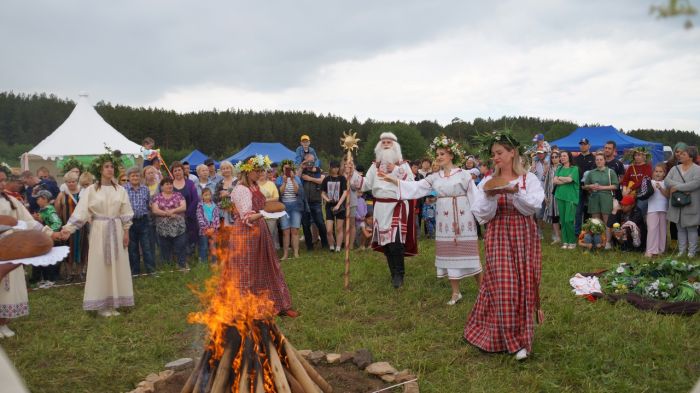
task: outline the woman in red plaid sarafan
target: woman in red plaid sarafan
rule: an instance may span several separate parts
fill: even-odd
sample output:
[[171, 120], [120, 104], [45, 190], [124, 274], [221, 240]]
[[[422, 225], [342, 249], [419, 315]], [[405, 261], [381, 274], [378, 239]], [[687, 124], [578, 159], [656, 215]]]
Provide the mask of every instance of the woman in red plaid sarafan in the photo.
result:
[[[534, 215], [542, 206], [544, 191], [536, 176], [526, 171], [521, 164], [520, 145], [508, 132], [495, 132], [485, 137], [484, 141], [492, 155], [496, 172], [479, 183], [479, 188], [485, 191], [472, 207], [474, 214], [481, 223], [488, 223], [485, 235], [485, 265], [478, 297], [464, 330], [464, 338], [470, 343], [487, 352], [503, 352], [514, 353], [517, 360], [525, 359], [532, 349], [535, 313], [539, 312], [539, 288], [541, 277], [541, 247]], [[491, 179], [501, 177], [503, 185], [494, 189], [486, 186]]]

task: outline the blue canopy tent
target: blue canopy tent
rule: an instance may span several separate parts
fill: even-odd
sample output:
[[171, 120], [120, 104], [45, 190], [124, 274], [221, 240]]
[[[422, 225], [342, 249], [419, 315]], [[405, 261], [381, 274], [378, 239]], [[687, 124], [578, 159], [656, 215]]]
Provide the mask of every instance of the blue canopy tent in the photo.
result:
[[280, 143], [270, 143], [252, 142], [240, 151], [225, 159], [225, 160], [234, 164], [252, 155], [260, 154], [269, 156], [270, 160], [274, 163], [278, 163], [285, 159], [294, 160], [295, 156], [295, 152], [289, 149]]
[[[196, 149], [191, 152], [191, 153], [181, 160], [181, 162], [187, 161], [190, 165], [190, 169], [194, 174], [197, 166], [204, 163], [209, 157], [200, 151]], [[219, 162], [214, 159], [215, 167], [218, 168], [219, 166]]]
[[619, 155], [623, 154], [625, 150], [636, 147], [645, 147], [649, 149], [652, 155], [652, 160], [653, 164], [664, 162], [663, 144], [659, 143], [646, 141], [632, 137], [621, 132], [612, 126], [603, 126], [601, 127], [580, 127], [567, 136], [554, 141], [549, 141], [550, 145], [557, 145], [560, 149], [575, 152], [579, 151], [579, 142], [582, 138], [586, 138], [590, 141], [591, 151], [602, 149], [607, 141], [615, 141], [617, 150]]

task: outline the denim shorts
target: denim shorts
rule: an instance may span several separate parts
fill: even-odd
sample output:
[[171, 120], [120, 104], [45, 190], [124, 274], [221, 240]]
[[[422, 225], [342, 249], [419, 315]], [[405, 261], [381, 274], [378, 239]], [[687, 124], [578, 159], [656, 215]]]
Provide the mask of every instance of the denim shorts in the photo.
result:
[[591, 245], [596, 246], [602, 244], [602, 239], [600, 234], [596, 234], [592, 236], [591, 235], [590, 233], [586, 233], [584, 236], [584, 243], [589, 244], [593, 244]]
[[288, 208], [286, 211], [287, 215], [280, 218], [279, 220], [280, 228], [283, 230], [291, 228], [299, 229], [301, 225], [302, 212], [298, 210]]

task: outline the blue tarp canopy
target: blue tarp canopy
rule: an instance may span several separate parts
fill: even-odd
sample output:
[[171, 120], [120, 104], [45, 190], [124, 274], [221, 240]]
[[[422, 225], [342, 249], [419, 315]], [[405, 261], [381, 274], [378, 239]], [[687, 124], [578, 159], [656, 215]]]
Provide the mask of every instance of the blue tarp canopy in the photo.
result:
[[560, 149], [575, 152], [579, 152], [579, 142], [582, 138], [586, 138], [590, 141], [591, 151], [602, 149], [607, 141], [615, 141], [618, 154], [622, 154], [625, 150], [636, 147], [646, 147], [651, 151], [653, 164], [665, 161], [664, 160], [663, 144], [659, 143], [646, 141], [632, 137], [621, 132], [612, 126], [603, 126], [601, 127], [580, 127], [567, 136], [554, 141], [549, 141], [550, 145], [557, 145]]
[[225, 160], [234, 164], [241, 160], [253, 155], [260, 154], [269, 156], [269, 157], [273, 163], [278, 163], [285, 159], [294, 160], [296, 153], [280, 143], [268, 143], [252, 142], [240, 151], [225, 159]]
[[[196, 149], [191, 152], [191, 153], [181, 160], [181, 162], [187, 161], [190, 165], [190, 169], [194, 174], [197, 166], [204, 163], [209, 157], [200, 151]], [[219, 162], [214, 159], [215, 167], [218, 168], [219, 166]]]

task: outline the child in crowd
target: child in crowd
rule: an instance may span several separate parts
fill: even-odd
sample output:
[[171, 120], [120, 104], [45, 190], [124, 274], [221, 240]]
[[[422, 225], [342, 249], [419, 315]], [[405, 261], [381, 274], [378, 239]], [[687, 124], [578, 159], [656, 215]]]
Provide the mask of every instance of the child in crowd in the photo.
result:
[[143, 141], [141, 150], [143, 157], [143, 167], [151, 165], [154, 158], [159, 156], [159, 150], [154, 149], [155, 141], [150, 137], [146, 137]]
[[580, 234], [578, 244], [583, 248], [589, 250], [602, 249], [606, 243], [605, 226], [602, 220], [595, 218], [590, 218], [585, 221]]
[[360, 250], [363, 250], [371, 248], [373, 227], [373, 211], [368, 211], [362, 223], [357, 227], [361, 230], [360, 243]]
[[[60, 232], [63, 224], [53, 205], [49, 202], [53, 199], [51, 192], [47, 190], [41, 190], [37, 193], [37, 197], [36, 201], [40, 208], [38, 214], [41, 222], [45, 225], [49, 227], [55, 232]], [[60, 268], [60, 264], [39, 267], [35, 266], [31, 269], [36, 269], [40, 272], [38, 274], [41, 278], [38, 284], [40, 288], [48, 288], [54, 285], [59, 276]]]
[[212, 191], [208, 188], [203, 188], [201, 199], [198, 204], [196, 213], [199, 226], [199, 259], [200, 263], [208, 262], [209, 246], [209, 242], [214, 236], [220, 225], [219, 214], [219, 209], [216, 204], [212, 201]]
[[310, 146], [311, 141], [309, 135], [302, 135], [300, 139], [300, 146], [296, 148], [296, 152], [294, 163], [297, 168], [300, 168], [305, 156], [308, 154], [312, 154], [315, 160], [314, 167], [320, 168], [321, 164], [315, 149]]
[[666, 244], [666, 236], [667, 215], [669, 192], [665, 187], [664, 180], [666, 173], [666, 167], [664, 163], [660, 163], [655, 166], [653, 175], [652, 185], [655, 193], [648, 199], [648, 208], [646, 217], [647, 225], [647, 240], [645, 257], [654, 257], [665, 252]]
[[435, 239], [436, 211], [436, 207], [437, 193], [433, 190], [426, 198], [422, 210], [421, 214], [427, 230], [427, 234], [429, 239]]
[[361, 231], [360, 227], [364, 222], [364, 220], [367, 214], [367, 205], [364, 199], [363, 195], [358, 193], [357, 200], [357, 207], [355, 213], [355, 229], [356, 227], [355, 242], [358, 247], [361, 242], [362, 231]]

